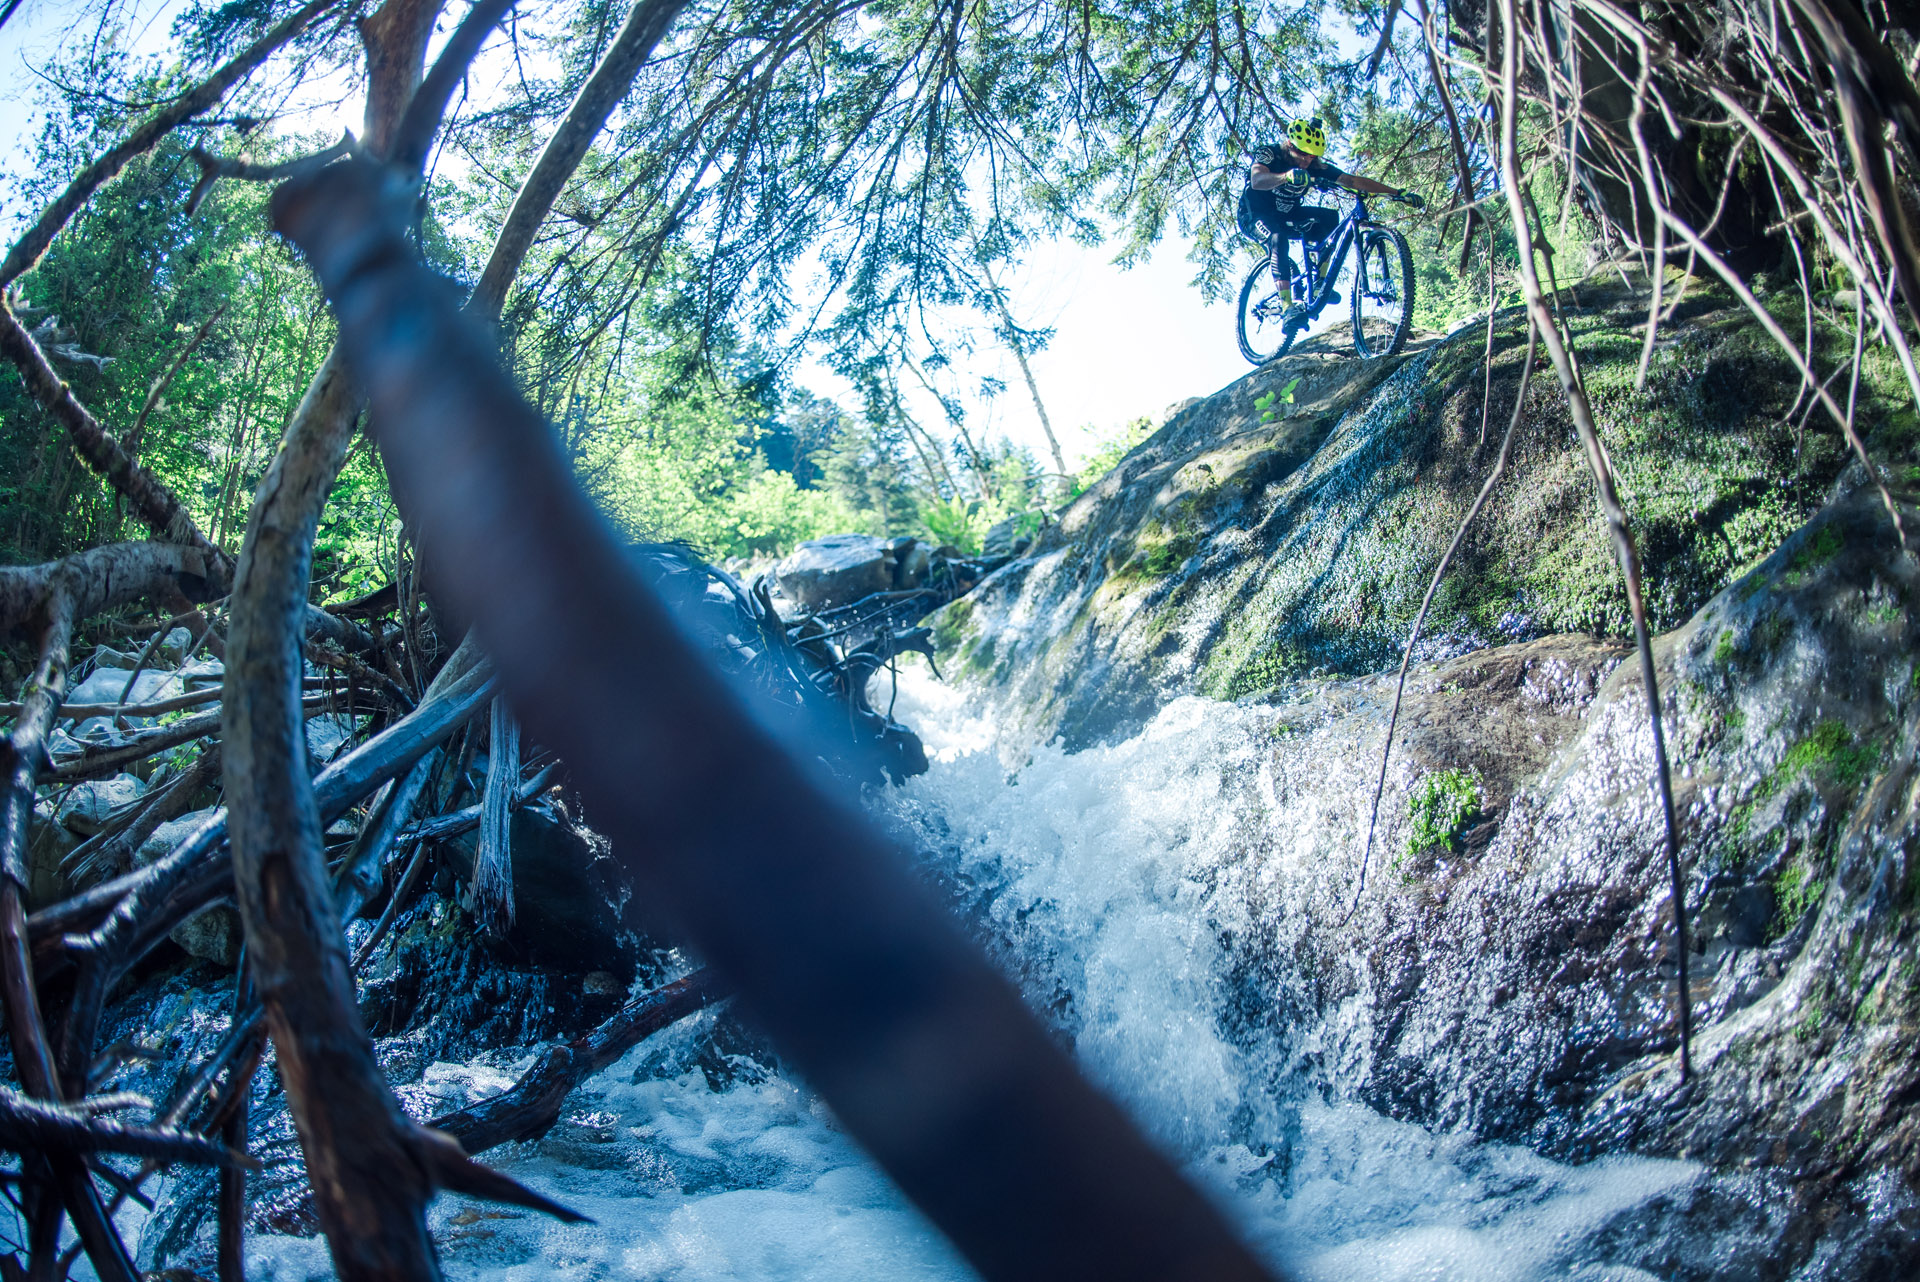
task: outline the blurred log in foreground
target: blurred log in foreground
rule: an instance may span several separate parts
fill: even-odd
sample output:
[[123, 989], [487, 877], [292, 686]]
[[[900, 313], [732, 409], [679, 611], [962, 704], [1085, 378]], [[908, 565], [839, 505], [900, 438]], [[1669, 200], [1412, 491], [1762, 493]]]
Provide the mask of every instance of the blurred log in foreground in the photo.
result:
[[1111, 1102], [1088, 1085], [1019, 998], [913, 876], [908, 859], [796, 753], [760, 725], [686, 640], [575, 483], [550, 431], [499, 366], [490, 333], [463, 313], [454, 288], [419, 264], [407, 240], [410, 182], [370, 161], [351, 160], [282, 186], [274, 196], [275, 225], [305, 251], [337, 313], [350, 366], [365, 386], [400, 507], [438, 557], [426, 570], [442, 603], [471, 622], [499, 670], [504, 694], [532, 736], [559, 752], [630, 874], [732, 987], [867, 1149], [988, 1278], [1257, 1278], [1267, 1276], [1211, 1205], [1183, 1181]]

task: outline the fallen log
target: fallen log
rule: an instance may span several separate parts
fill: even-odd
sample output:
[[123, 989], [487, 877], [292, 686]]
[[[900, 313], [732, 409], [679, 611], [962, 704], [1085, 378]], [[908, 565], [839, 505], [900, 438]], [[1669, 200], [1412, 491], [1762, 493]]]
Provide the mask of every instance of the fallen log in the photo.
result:
[[586, 1078], [606, 1068], [647, 1037], [725, 997], [725, 986], [710, 969], [702, 969], [637, 998], [589, 1033], [566, 1044], [547, 1048], [511, 1090], [461, 1110], [436, 1117], [427, 1124], [458, 1139], [469, 1154], [545, 1133], [558, 1118], [566, 1097]]

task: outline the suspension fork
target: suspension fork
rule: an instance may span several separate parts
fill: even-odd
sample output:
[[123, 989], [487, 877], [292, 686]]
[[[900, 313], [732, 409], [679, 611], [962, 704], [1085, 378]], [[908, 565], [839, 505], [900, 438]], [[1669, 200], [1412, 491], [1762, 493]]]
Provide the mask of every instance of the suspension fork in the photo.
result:
[[1331, 284], [1340, 264], [1356, 240], [1356, 219], [1351, 211], [1338, 224], [1312, 273], [1312, 296], [1317, 300]]

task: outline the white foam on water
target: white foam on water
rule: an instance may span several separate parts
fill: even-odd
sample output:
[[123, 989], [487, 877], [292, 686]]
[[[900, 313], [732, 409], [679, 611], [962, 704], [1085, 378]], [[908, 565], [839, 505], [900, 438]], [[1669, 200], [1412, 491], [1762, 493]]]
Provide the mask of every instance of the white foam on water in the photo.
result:
[[[1551, 1278], [1622, 1282], [1649, 1275], [1597, 1259], [1590, 1240], [1623, 1213], [1699, 1178], [1692, 1164], [1616, 1157], [1574, 1168], [1519, 1149], [1392, 1121], [1318, 1083], [1307, 1090], [1287, 1066], [1286, 1050], [1222, 1030], [1221, 868], [1243, 850], [1249, 822], [1281, 825], [1261, 876], [1291, 877], [1325, 845], [1313, 830], [1325, 799], [1278, 795], [1260, 744], [1270, 711], [1198, 700], [1178, 700], [1128, 743], [1071, 754], [1045, 748], [1014, 773], [991, 752], [992, 731], [957, 696], [911, 668], [903, 672], [896, 715], [922, 733], [935, 764], [928, 775], [878, 798], [882, 814], [917, 835], [935, 874], [982, 914], [977, 924], [1040, 1007], [1053, 1013], [1083, 1064], [1189, 1172], [1213, 1189], [1262, 1252], [1305, 1282], [1523, 1282]], [[673, 1282], [796, 1282], [863, 1277], [943, 1282], [972, 1276], [951, 1249], [874, 1168], [805, 1090], [777, 1077], [712, 1089], [691, 1063], [708, 1015], [654, 1038], [570, 1098], [562, 1123], [545, 1140], [490, 1152], [486, 1160], [598, 1221], [579, 1227], [448, 1197], [432, 1216], [449, 1277], [504, 1282], [547, 1277]], [[248, 1251], [254, 1277], [290, 1281], [329, 1274], [320, 1243], [256, 1236]], [[496, 1088], [497, 1073], [436, 1064], [434, 1082], [476, 1095]]]

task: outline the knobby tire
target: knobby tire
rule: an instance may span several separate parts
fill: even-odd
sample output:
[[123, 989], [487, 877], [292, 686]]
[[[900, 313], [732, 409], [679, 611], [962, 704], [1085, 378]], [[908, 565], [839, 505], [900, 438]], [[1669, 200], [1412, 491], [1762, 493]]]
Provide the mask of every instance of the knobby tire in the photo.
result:
[[[1410, 334], [1415, 298], [1412, 254], [1406, 239], [1395, 228], [1364, 225], [1354, 243], [1355, 264], [1351, 284], [1351, 315], [1353, 340], [1356, 352], [1363, 360], [1376, 360], [1391, 356], [1402, 350]], [[1378, 293], [1384, 286], [1393, 289], [1399, 296], [1400, 312], [1385, 343], [1369, 342], [1364, 307], [1370, 293]], [[1391, 281], [1375, 279], [1382, 274], [1398, 278]]]
[[1277, 318], [1267, 324], [1278, 334], [1277, 344], [1269, 351], [1255, 345], [1255, 334], [1250, 332], [1249, 311], [1263, 300], [1262, 290], [1276, 294], [1271, 275], [1271, 260], [1263, 258], [1248, 273], [1239, 292], [1236, 319], [1236, 333], [1241, 354], [1253, 365], [1260, 366], [1285, 354], [1304, 330], [1304, 326], [1288, 329], [1280, 326]]

